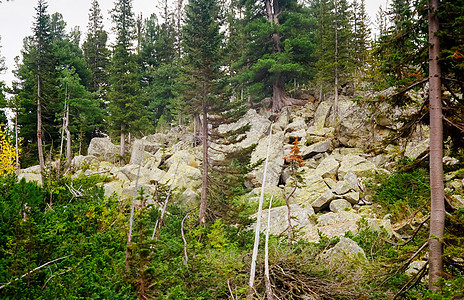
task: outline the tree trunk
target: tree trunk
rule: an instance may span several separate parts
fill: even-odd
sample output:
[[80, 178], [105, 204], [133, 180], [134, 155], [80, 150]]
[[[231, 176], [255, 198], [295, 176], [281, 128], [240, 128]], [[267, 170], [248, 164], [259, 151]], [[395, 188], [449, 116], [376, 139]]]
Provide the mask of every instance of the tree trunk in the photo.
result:
[[120, 155], [123, 156], [124, 156], [125, 152], [125, 125], [123, 124], [121, 124], [120, 142]]
[[71, 164], [71, 140], [71, 134], [69, 130], [69, 117], [70, 119], [69, 110], [70, 110], [69, 105], [69, 100], [67, 105], [66, 112], [66, 127], [65, 125], [66, 137], [67, 141], [66, 142], [66, 158], [67, 160], [65, 169], [68, 169]]
[[441, 90], [441, 71], [438, 62], [440, 51], [439, 39], [437, 35], [439, 24], [437, 14], [438, 4], [438, 0], [429, 0], [429, 76], [430, 124], [430, 176], [431, 198], [431, 214], [430, 225], [429, 248], [429, 287], [432, 291], [436, 291], [440, 288], [435, 284], [443, 274], [443, 248], [442, 241], [444, 230], [445, 215], [443, 173], [443, 164], [442, 160], [443, 154], [443, 128], [442, 113]]
[[41, 173], [44, 171], [44, 157], [43, 153], [42, 136], [42, 129], [41, 108], [41, 104], [40, 97], [41, 99], [40, 90], [40, 75], [38, 75], [37, 78], [37, 137], [38, 151], [39, 161]]
[[15, 148], [16, 160], [16, 169], [18, 170], [20, 169], [19, 158], [19, 149], [18, 132], [18, 108], [16, 108], [15, 111], [15, 142], [16, 150]]
[[205, 224], [205, 219], [207, 202], [208, 180], [208, 119], [207, 114], [206, 93], [206, 89], [205, 82], [203, 82], [203, 97], [202, 106], [203, 116], [202, 133], [203, 153], [203, 164], [202, 185], [201, 196], [199, 218], [199, 222]]
[[277, 113], [280, 112], [283, 106], [283, 91], [280, 83], [281, 77], [279, 73], [277, 73], [275, 78], [273, 82], [273, 92], [272, 111]]
[[334, 2], [335, 10], [335, 69], [334, 73], [335, 77], [335, 81], [334, 108], [334, 115], [336, 120], [338, 116], [338, 16], [337, 1], [339, 0], [335, 0]]

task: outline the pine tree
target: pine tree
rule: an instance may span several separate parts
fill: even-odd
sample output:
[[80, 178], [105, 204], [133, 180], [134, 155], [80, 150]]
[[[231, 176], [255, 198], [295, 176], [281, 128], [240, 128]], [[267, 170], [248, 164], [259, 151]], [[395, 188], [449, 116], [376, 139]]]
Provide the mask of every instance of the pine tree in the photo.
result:
[[182, 44], [185, 55], [185, 70], [188, 80], [185, 85], [183, 98], [190, 99], [191, 107], [195, 114], [202, 114], [203, 173], [199, 221], [204, 224], [207, 204], [208, 182], [208, 167], [209, 131], [208, 114], [219, 101], [215, 87], [216, 81], [219, 77], [220, 58], [219, 51], [222, 39], [219, 29], [220, 25], [219, 20], [219, 8], [217, 2], [213, 0], [190, 0], [185, 10], [186, 16], [186, 23], [183, 28], [183, 39]]
[[308, 73], [309, 62], [313, 48], [312, 34], [314, 34], [312, 21], [307, 11], [296, 1], [251, 1], [246, 1], [246, 31], [248, 42], [246, 57], [243, 62], [251, 67], [248, 76], [254, 83], [250, 90], [261, 93], [261, 98], [272, 94], [272, 110], [278, 113], [284, 105], [298, 104], [305, 104], [304, 101], [292, 98], [287, 95], [285, 85], [296, 78], [304, 78]]
[[109, 51], [107, 48], [107, 43], [108, 35], [103, 26], [103, 17], [97, 0], [94, 0], [89, 11], [89, 22], [87, 28], [87, 36], [82, 46], [85, 59], [92, 73], [92, 79], [88, 89], [92, 92], [97, 93], [97, 97], [102, 97], [104, 93], [104, 89], [106, 88], [108, 76], [107, 71], [109, 60]]
[[358, 3], [358, 0], [354, 0], [352, 4], [352, 17], [353, 41], [353, 52], [355, 71], [354, 77], [363, 76], [365, 72], [366, 62], [368, 59], [370, 43], [370, 37], [371, 33], [370, 24], [370, 19], [367, 13], [365, 5], [365, 0], [361, 0]]
[[138, 100], [139, 86], [137, 78], [137, 71], [136, 58], [133, 52], [134, 51], [135, 25], [134, 15], [132, 11], [132, 0], [118, 0], [112, 12], [112, 18], [114, 25], [114, 29], [116, 36], [116, 41], [113, 50], [113, 54], [111, 62], [110, 83], [110, 91], [108, 95], [110, 101], [109, 106], [110, 119], [112, 131], [120, 135], [120, 156], [125, 155], [125, 135], [136, 125], [147, 121], [142, 117], [144, 108]]

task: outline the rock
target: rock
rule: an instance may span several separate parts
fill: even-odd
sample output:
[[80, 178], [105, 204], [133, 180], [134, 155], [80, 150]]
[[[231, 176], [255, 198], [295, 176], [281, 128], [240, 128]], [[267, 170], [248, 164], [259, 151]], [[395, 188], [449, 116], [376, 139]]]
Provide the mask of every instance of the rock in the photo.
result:
[[[135, 197], [134, 196], [134, 192], [135, 192], [135, 196], [138, 198], [142, 197], [146, 203], [148, 200], [151, 204], [153, 198], [152, 196], [155, 191], [154, 186], [145, 184], [138, 184], [137, 187], [137, 191], [135, 186], [135, 182], [134, 182], [129, 185], [124, 187], [122, 193], [121, 197], [126, 199]], [[141, 205], [140, 200], [138, 200], [136, 204]], [[141, 193], [143, 189], [143, 193], [141, 195]]]
[[180, 196], [180, 203], [184, 206], [188, 207], [189, 208], [193, 208], [198, 205], [199, 196], [196, 192], [189, 188], [187, 188]]
[[453, 195], [449, 197], [446, 197], [448, 203], [452, 208], [456, 210], [459, 209], [463, 209], [464, 207], [464, 198], [460, 195]]
[[359, 191], [360, 190], [358, 182], [358, 178], [354, 172], [353, 171], [349, 171], [343, 176], [343, 180], [348, 184], [349, 184], [351, 189], [355, 191]]
[[[283, 131], [278, 131], [272, 135], [271, 141], [271, 145], [269, 153], [269, 160], [265, 186], [276, 186], [278, 185], [284, 162], [283, 143]], [[245, 184], [248, 188], [259, 187], [261, 186], [264, 172], [266, 155], [268, 146], [269, 136], [265, 138], [261, 139], [252, 154], [250, 162], [254, 164], [260, 160], [264, 161], [245, 176], [246, 180]]]
[[332, 103], [328, 101], [322, 101], [318, 106], [315, 113], [314, 118], [314, 126], [319, 129], [325, 127], [326, 121], [330, 113], [332, 107]]
[[329, 177], [325, 177], [327, 178], [324, 178], [324, 182], [327, 184], [330, 189], [333, 189], [337, 182], [333, 179]]
[[[323, 177], [312, 175], [304, 174], [303, 178], [305, 186], [298, 188], [294, 195], [294, 198], [298, 204], [306, 203], [311, 204], [323, 194], [327, 192], [327, 194], [324, 198], [334, 198], [328, 196], [328, 193], [333, 194], [330, 189], [322, 178]], [[287, 183], [287, 188], [291, 189], [293, 180], [289, 180]], [[317, 205], [318, 208], [322, 207], [326, 204], [324, 203], [319, 206], [319, 202]], [[330, 200], [324, 199], [328, 201]]]
[[287, 125], [286, 130], [285, 128], [286, 133], [291, 132], [297, 132], [303, 130], [304, 130], [308, 127], [307, 126], [304, 119], [301, 117], [297, 117], [293, 119], [292, 122]]
[[115, 161], [117, 156], [119, 153], [119, 147], [113, 144], [109, 138], [93, 138], [90, 143], [88, 149], [88, 155], [92, 155], [99, 159], [100, 160], [104, 160], [108, 161], [113, 162]]
[[176, 166], [172, 166], [168, 171], [162, 178], [160, 182], [162, 184], [166, 184], [171, 185], [172, 183], [174, 187], [183, 188], [189, 188], [193, 190], [197, 190], [201, 186], [202, 182], [202, 178], [201, 171], [197, 168], [192, 167], [188, 165], [183, 165], [178, 168]]
[[346, 200], [352, 204], [358, 204], [360, 199], [360, 196], [359, 192], [349, 192], [351, 193], [347, 193], [343, 195], [342, 194], [342, 198]]
[[427, 261], [414, 261], [410, 263], [408, 268], [405, 272], [405, 274], [408, 274], [409, 276], [413, 276], [417, 274], [427, 263]]
[[407, 144], [404, 155], [409, 158], [414, 160], [428, 153], [429, 149], [430, 139], [426, 139], [418, 143], [416, 143], [412, 142]]
[[38, 185], [40, 186], [44, 183], [42, 183], [42, 178], [40, 173], [36, 173], [24, 171], [27, 170], [27, 169], [24, 170], [21, 170], [21, 172], [18, 176], [18, 181], [20, 181], [23, 179], [27, 182], [34, 182]]
[[[309, 206], [303, 206], [296, 204], [292, 204], [290, 207], [291, 219], [293, 230], [298, 230], [304, 237], [314, 241], [318, 239], [317, 231], [314, 224], [312, 222], [310, 216], [314, 216], [314, 210]], [[279, 235], [285, 231], [288, 227], [288, 211], [286, 206], [277, 207], [263, 210], [261, 220], [260, 231], [264, 233], [267, 228], [267, 222], [269, 214], [271, 214], [270, 233], [275, 235]], [[256, 228], [256, 222], [252, 226], [255, 231]], [[250, 217], [256, 218], [258, 214], [255, 214]]]
[[447, 166], [454, 166], [458, 164], [459, 162], [459, 160], [455, 158], [446, 156], [444, 156], [443, 159], [443, 164]]
[[[267, 196], [271, 197], [272, 196], [274, 197], [274, 201], [278, 199], [285, 199], [285, 192], [283, 189], [276, 186], [267, 186], [264, 191], [264, 195]], [[249, 194], [251, 196], [257, 196], [259, 197], [261, 193], [261, 187], [256, 187], [258, 188], [254, 188]]]
[[265, 136], [269, 129], [271, 122], [266, 118], [257, 114], [257, 113], [254, 109], [250, 109], [243, 117], [236, 122], [229, 124], [223, 124], [218, 127], [218, 132], [222, 134], [228, 132], [237, 130], [248, 124], [252, 127], [247, 131], [245, 139], [244, 139], [238, 143], [233, 145], [232, 148], [240, 150], [248, 147], [252, 145], [257, 143], [261, 138]]
[[277, 129], [275, 130], [280, 130], [282, 131], [286, 129], [289, 123], [290, 117], [289, 107], [283, 107], [279, 117], [275, 123], [274, 124], [273, 128]]
[[150, 184], [154, 184], [157, 182], [161, 182], [163, 178], [166, 174], [166, 172], [162, 170], [155, 168], [150, 170], [149, 180]]
[[338, 176], [341, 180], [349, 171], [352, 171], [355, 175], [359, 176], [363, 176], [374, 170], [377, 170], [376, 166], [373, 163], [358, 155], [348, 155], [343, 158], [338, 171]]
[[293, 143], [293, 141], [297, 138], [299, 139], [300, 145], [303, 144], [306, 138], [306, 133], [305, 129], [301, 129], [297, 131], [293, 131], [285, 133], [285, 143]]
[[169, 169], [173, 167], [175, 168], [179, 167], [180, 168], [186, 165], [197, 168], [199, 164], [196, 160], [196, 157], [190, 151], [186, 150], [182, 150], [175, 152], [168, 160], [167, 158], [166, 164]]
[[323, 259], [328, 262], [337, 264], [341, 262], [346, 262], [347, 260], [351, 261], [356, 260], [363, 262], [367, 261], [366, 255], [363, 249], [357, 245], [357, 243], [350, 239], [345, 237], [340, 237], [340, 241], [332, 248], [327, 250], [322, 256]]
[[302, 146], [301, 149], [301, 154], [304, 158], [308, 158], [313, 155], [320, 153], [323, 153], [329, 151], [332, 145], [331, 141], [330, 140], [326, 140], [324, 141], [318, 142], [309, 146]]
[[311, 126], [306, 129], [307, 134], [308, 134], [312, 137], [325, 137], [330, 138], [334, 137], [334, 132], [335, 134], [334, 128], [332, 127], [327, 128], [327, 127], [320, 128], [316, 126]]
[[86, 155], [88, 156], [78, 155], [80, 156], [75, 156], [72, 160], [71, 165], [73, 168], [78, 169], [87, 168], [92, 166], [98, 166], [98, 165], [100, 162], [97, 157], [96, 157], [93, 155]]
[[352, 190], [351, 184], [349, 182], [343, 181], [338, 181], [332, 189], [332, 193], [333, 192], [338, 195], [342, 195], [347, 193]]
[[168, 158], [172, 156], [172, 154], [170, 153], [168, 153], [162, 149], [159, 149], [155, 154], [154, 156], [148, 157], [146, 158], [144, 167], [148, 169], [154, 169], [159, 168], [162, 163]]
[[329, 207], [332, 212], [337, 213], [339, 212], [351, 210], [352, 208], [351, 204], [347, 201], [343, 199], [334, 199], [336, 200], [332, 200]]
[[330, 204], [333, 199], [335, 199], [335, 195], [330, 191], [326, 191], [318, 196], [312, 203], [311, 201], [311, 205], [316, 212], [317, 212], [325, 208]]
[[123, 184], [119, 181], [114, 181], [106, 183], [103, 186], [104, 190], [104, 194], [106, 198], [108, 198], [112, 196], [114, 194], [117, 196], [121, 196], [123, 191]]
[[138, 178], [139, 185], [140, 184], [150, 183], [149, 182], [150, 171], [143, 167], [140, 167], [140, 173], [139, 170], [139, 166], [137, 165], [127, 165], [121, 168], [120, 169], [120, 173], [121, 172], [132, 182], [136, 182], [138, 176], [139, 180]]
[[136, 139], [133, 144], [132, 149], [130, 164], [140, 164], [138, 163], [146, 164], [146, 162], [149, 158], [153, 158], [153, 154], [161, 148], [161, 145], [157, 143], [153, 143], [148, 141], [145, 139]]
[[321, 162], [317, 167], [315, 173], [323, 178], [329, 177], [332, 178], [336, 178], [340, 164], [339, 163], [336, 159], [330, 156], [321, 161]]

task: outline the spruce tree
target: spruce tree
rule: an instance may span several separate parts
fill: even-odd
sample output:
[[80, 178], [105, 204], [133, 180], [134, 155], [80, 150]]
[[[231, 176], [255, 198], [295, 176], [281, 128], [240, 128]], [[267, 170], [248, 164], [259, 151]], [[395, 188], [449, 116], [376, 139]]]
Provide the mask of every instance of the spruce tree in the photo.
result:
[[135, 129], [136, 126], [146, 122], [147, 120], [143, 118], [144, 108], [139, 100], [139, 86], [137, 78], [137, 71], [136, 56], [134, 55], [135, 23], [134, 15], [132, 11], [132, 0], [118, 0], [112, 12], [112, 18], [114, 25], [114, 29], [116, 36], [116, 41], [113, 50], [110, 71], [110, 90], [108, 95], [109, 101], [109, 119], [112, 131], [120, 136], [120, 154], [122, 157], [125, 153], [125, 137], [128, 132]]
[[185, 10], [186, 16], [186, 23], [183, 28], [183, 39], [182, 44], [185, 55], [185, 65], [186, 79], [183, 96], [186, 100], [190, 102], [190, 107], [195, 114], [202, 114], [203, 173], [199, 221], [204, 224], [207, 204], [208, 182], [208, 168], [209, 132], [208, 113], [215, 111], [213, 107], [219, 105], [220, 98], [218, 97], [215, 85], [219, 77], [220, 65], [220, 49], [222, 38], [220, 33], [219, 12], [219, 8], [216, 0], [190, 0]]
[[370, 43], [370, 37], [371, 33], [370, 24], [371, 22], [366, 10], [365, 4], [365, 0], [354, 0], [352, 6], [352, 18], [353, 42], [353, 54], [355, 70], [355, 78], [359, 76], [363, 76], [365, 72], [366, 63], [368, 59]]
[[90, 91], [96, 93], [97, 97], [101, 98], [107, 85], [108, 75], [109, 52], [107, 45], [108, 34], [103, 27], [103, 17], [97, 0], [93, 0], [89, 13], [89, 22], [87, 28], [87, 36], [82, 46], [85, 59], [92, 73], [92, 79], [89, 88]]
[[[5, 100], [4, 90], [5, 86], [4, 82], [0, 79], [0, 124], [7, 124], [7, 119], [4, 111], [3, 110], [7, 105], [6, 98]], [[5, 59], [1, 54], [1, 50], [0, 53], [0, 75], [3, 74], [6, 70]], [[0, 38], [0, 51], [2, 47], [1, 42], [1, 35]]]

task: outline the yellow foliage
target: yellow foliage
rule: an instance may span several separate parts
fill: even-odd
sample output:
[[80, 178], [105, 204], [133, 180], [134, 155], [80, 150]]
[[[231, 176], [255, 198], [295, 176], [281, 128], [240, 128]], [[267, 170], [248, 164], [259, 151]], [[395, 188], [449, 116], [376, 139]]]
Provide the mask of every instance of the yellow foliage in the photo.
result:
[[[0, 176], [10, 173], [14, 172], [17, 167], [16, 160], [16, 147], [12, 145], [10, 138], [0, 129]], [[21, 153], [20, 149], [18, 149], [18, 155]]]

